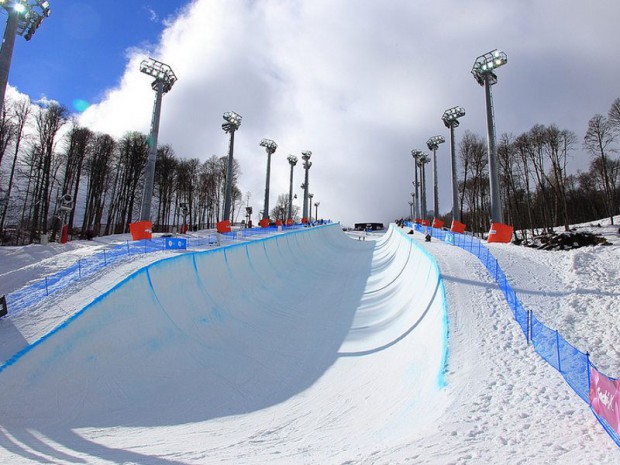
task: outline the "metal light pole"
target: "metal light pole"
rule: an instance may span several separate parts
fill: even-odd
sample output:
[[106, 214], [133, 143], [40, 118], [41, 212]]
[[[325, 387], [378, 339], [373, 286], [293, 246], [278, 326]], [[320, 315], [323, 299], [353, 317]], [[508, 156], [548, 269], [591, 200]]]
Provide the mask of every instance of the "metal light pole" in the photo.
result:
[[444, 125], [450, 129], [451, 166], [452, 182], [452, 219], [460, 224], [461, 220], [460, 210], [458, 204], [458, 188], [457, 173], [456, 150], [454, 133], [454, 129], [460, 125], [458, 118], [465, 116], [465, 110], [461, 107], [457, 106], [446, 110], [443, 115], [442, 118]]
[[294, 166], [298, 163], [298, 158], [293, 155], [288, 155], [287, 159], [290, 165], [290, 175], [289, 194], [288, 215], [287, 219], [292, 221], [292, 213], [293, 191], [293, 176]]
[[225, 132], [230, 134], [229, 150], [228, 154], [227, 165], [225, 189], [225, 199], [223, 220], [230, 220], [232, 197], [233, 171], [233, 160], [234, 138], [234, 133], [240, 126], [242, 118], [240, 115], [234, 112], [227, 112], [222, 115], [226, 123], [222, 123], [222, 128]]
[[309, 209], [308, 207], [309, 219], [309, 223], [313, 222], [312, 221], [312, 203], [314, 195], [313, 193], [309, 193], [308, 196], [308, 203]]
[[305, 180], [301, 187], [304, 189], [303, 214], [303, 220], [308, 220], [308, 200], [309, 180], [309, 176], [308, 172], [313, 163], [308, 160], [311, 158], [312, 152], [310, 151], [302, 152], [302, 158], [304, 162], [303, 166], [305, 170]]
[[50, 15], [50, 6], [48, 1], [36, 0], [0, 0], [0, 7], [7, 11], [8, 17], [3, 38], [2, 45], [0, 49], [0, 113], [3, 110], [6, 90], [16, 35], [22, 35], [26, 41], [29, 41], [44, 19]]
[[430, 137], [427, 142], [427, 146], [433, 153], [433, 170], [434, 192], [434, 217], [438, 219], [439, 213], [438, 183], [438, 178], [437, 161], [436, 152], [439, 145], [440, 144], [445, 142], [445, 138], [440, 135]]
[[416, 218], [421, 218], [421, 210], [419, 192], [419, 188], [420, 184], [418, 180], [418, 171], [419, 165], [418, 160], [424, 153], [420, 151], [415, 149], [411, 151], [411, 154], [414, 159], [414, 179], [413, 183], [414, 187], [414, 193], [412, 193], [415, 205], [415, 212]]
[[315, 221], [318, 221], [318, 208], [320, 204], [320, 202], [316, 202], [314, 203], [315, 209]]
[[503, 223], [503, 211], [501, 203], [495, 141], [495, 132], [491, 86], [497, 83], [497, 77], [494, 72], [495, 69], [507, 63], [507, 56], [503, 51], [493, 50], [476, 59], [471, 72], [476, 80], [485, 90], [488, 138], [488, 150], [490, 178], [491, 210], [491, 218], [493, 223]]
[[148, 140], [149, 150], [147, 164], [145, 170], [145, 181], [142, 202], [140, 220], [149, 222], [153, 189], [157, 151], [157, 146], [162, 98], [163, 94], [168, 92], [172, 87], [176, 81], [177, 77], [169, 66], [150, 57], [148, 60], [143, 60], [140, 65], [140, 71], [155, 78], [151, 85], [156, 94], [152, 117], [150, 133]]
[[275, 152], [277, 148], [277, 144], [273, 140], [267, 139], [262, 139], [259, 146], [265, 147], [268, 157], [267, 161], [266, 182], [265, 194], [264, 207], [263, 220], [269, 219], [269, 193], [270, 175], [270, 171], [271, 155]]
[[430, 157], [423, 153], [419, 156], [417, 161], [420, 168], [421, 178], [421, 199], [422, 219], [426, 220], [427, 214], [426, 189], [425, 165], [430, 162]]

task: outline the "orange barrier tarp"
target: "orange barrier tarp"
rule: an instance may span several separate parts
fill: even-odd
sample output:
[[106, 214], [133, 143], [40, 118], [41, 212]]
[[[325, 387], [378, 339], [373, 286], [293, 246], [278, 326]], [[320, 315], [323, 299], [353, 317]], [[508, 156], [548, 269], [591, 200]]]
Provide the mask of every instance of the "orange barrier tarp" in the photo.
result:
[[439, 229], [443, 228], [444, 224], [445, 223], [441, 220], [434, 218], [433, 220], [432, 227], [435, 228]]
[[151, 221], [138, 221], [140, 222], [130, 223], [130, 232], [132, 236], [132, 240], [136, 240], [151, 239], [152, 237], [152, 225]]
[[224, 220], [219, 222], [218, 221], [216, 228], [217, 228], [217, 232], [222, 233], [224, 233], [231, 232], [231, 228], [230, 221], [228, 220]]
[[488, 237], [488, 243], [509, 243], [511, 240], [513, 232], [513, 226], [507, 225], [500, 223], [492, 223], [491, 226]]
[[453, 232], [463, 234], [465, 231], [465, 224], [455, 220], [452, 221], [451, 230]]

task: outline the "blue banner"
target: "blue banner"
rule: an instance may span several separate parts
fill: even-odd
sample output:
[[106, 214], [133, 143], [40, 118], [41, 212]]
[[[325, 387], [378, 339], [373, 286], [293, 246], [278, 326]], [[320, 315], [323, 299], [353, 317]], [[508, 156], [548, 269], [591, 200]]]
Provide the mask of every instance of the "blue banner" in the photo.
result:
[[187, 239], [183, 238], [174, 238], [170, 237], [172, 238], [166, 238], [165, 241], [165, 248], [168, 250], [187, 249]]

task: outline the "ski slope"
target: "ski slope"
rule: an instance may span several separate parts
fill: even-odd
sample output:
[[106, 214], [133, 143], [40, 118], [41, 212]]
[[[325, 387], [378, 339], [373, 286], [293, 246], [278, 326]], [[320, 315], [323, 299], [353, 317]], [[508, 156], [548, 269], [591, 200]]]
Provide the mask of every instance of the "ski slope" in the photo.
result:
[[393, 227], [377, 241], [350, 240], [336, 224], [296, 232], [216, 250], [184, 254], [154, 263], [131, 275], [69, 319], [66, 323], [9, 361], [0, 373], [0, 442], [2, 463], [128, 463], [163, 464], [192, 463], [370, 463], [428, 433], [447, 408], [445, 369], [448, 363], [448, 321], [444, 285], [434, 259], [410, 237]]

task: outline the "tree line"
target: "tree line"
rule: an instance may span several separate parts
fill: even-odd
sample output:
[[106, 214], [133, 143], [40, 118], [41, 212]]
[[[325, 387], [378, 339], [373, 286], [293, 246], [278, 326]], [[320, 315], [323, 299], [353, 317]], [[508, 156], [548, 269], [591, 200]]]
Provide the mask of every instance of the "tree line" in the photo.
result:
[[[137, 132], [129, 132], [119, 139], [78, 125], [66, 108], [54, 102], [41, 106], [34, 105], [27, 98], [14, 102], [7, 102], [0, 117], [0, 228], [3, 243], [19, 244], [38, 242], [44, 234], [54, 240], [64, 220], [72, 234], [84, 237], [128, 232], [130, 223], [138, 220], [142, 198], [145, 168], [148, 155], [148, 136]], [[154, 213], [153, 231], [167, 231], [187, 225], [197, 228], [211, 228], [219, 221], [223, 210], [226, 169], [226, 157], [212, 156], [202, 163], [198, 158], [184, 159], [177, 156], [171, 146], [158, 146], [152, 209]], [[241, 171], [236, 159], [233, 171], [233, 190], [232, 217], [237, 218], [242, 210], [243, 197], [237, 184]], [[63, 216], [63, 199], [67, 201], [67, 195], [71, 200], [70, 210]]]
[[[511, 225], [524, 236], [547, 232], [559, 227], [569, 230], [569, 225], [591, 221], [606, 217], [614, 224], [613, 216], [619, 214], [620, 196], [620, 160], [614, 157], [617, 151], [620, 134], [620, 97], [612, 103], [607, 115], [597, 114], [589, 120], [585, 135], [582, 141], [572, 131], [560, 128], [554, 124], [547, 126], [537, 123], [529, 130], [516, 136], [512, 134], [501, 134], [497, 147], [501, 199], [504, 213], [504, 222]], [[490, 229], [490, 202], [487, 140], [467, 130], [458, 145], [458, 156], [460, 164], [459, 181], [459, 206], [463, 220], [474, 233], [484, 233]], [[567, 172], [570, 156], [580, 145], [591, 158], [588, 171], [571, 174]], [[446, 221], [451, 220], [451, 213], [442, 218]]]

